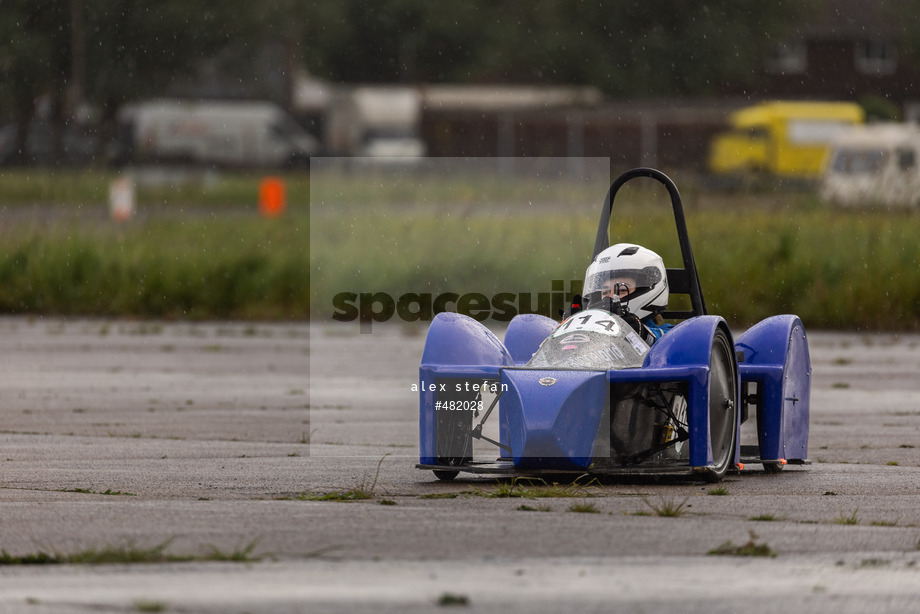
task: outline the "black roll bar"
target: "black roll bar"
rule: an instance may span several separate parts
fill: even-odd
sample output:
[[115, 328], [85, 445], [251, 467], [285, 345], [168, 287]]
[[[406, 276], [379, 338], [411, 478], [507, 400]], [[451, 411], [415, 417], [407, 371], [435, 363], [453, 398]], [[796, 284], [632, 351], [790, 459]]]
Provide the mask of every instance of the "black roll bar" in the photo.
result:
[[629, 180], [640, 177], [652, 178], [664, 185], [670, 196], [683, 262], [683, 268], [667, 269], [669, 293], [686, 294], [690, 296], [692, 311], [664, 311], [661, 316], [670, 319], [685, 319], [707, 313], [686, 225], [681, 198], [675, 183], [666, 175], [658, 170], [650, 168], [636, 168], [623, 173], [613, 181], [605, 198], [594, 246], [592, 261], [605, 249], [610, 246], [608, 233], [613, 202], [618, 191]]

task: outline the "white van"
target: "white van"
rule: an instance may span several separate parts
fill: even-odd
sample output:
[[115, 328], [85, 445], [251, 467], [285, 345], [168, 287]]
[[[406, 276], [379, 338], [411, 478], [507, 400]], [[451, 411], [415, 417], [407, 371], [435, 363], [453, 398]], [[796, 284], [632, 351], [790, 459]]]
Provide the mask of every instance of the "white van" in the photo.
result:
[[268, 102], [158, 100], [124, 106], [119, 113], [119, 122], [123, 131], [119, 156], [122, 162], [141, 163], [166, 162], [208, 164], [224, 166], [262, 166], [277, 167], [306, 162], [310, 156], [319, 153], [319, 143], [278, 106]]
[[404, 161], [417, 160], [425, 155], [425, 146], [419, 135], [421, 121], [422, 97], [419, 88], [398, 86], [341, 87], [334, 93], [332, 102], [328, 105], [324, 118], [324, 141], [331, 155], [370, 157]]
[[844, 206], [884, 206], [915, 207], [920, 205], [920, 129], [915, 124], [888, 123], [868, 125], [851, 129], [837, 136], [831, 146], [819, 194], [823, 200]]

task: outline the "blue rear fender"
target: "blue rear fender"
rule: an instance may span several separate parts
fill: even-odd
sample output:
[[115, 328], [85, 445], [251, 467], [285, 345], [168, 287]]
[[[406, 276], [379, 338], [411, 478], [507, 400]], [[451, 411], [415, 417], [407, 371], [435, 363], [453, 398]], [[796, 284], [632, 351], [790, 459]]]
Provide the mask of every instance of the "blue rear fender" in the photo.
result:
[[740, 374], [743, 385], [756, 384], [758, 403], [758, 438], [760, 457], [766, 460], [805, 460], [807, 456], [807, 444], [809, 428], [811, 367], [807, 338], [803, 324], [797, 316], [786, 314], [765, 319], [741, 335], [736, 344], [736, 349], [744, 352], [745, 358], [740, 367]]
[[447, 378], [480, 378], [499, 379], [501, 367], [514, 365], [511, 355], [499, 339], [487, 328], [471, 317], [451, 312], [443, 312], [436, 315], [429, 327], [419, 373], [420, 411], [420, 464], [437, 464], [437, 417], [435, 406], [439, 385], [437, 380]]
[[[644, 379], [662, 381], [686, 381], [688, 385], [689, 460], [691, 467], [711, 467], [714, 463], [711, 445], [709, 408], [710, 376], [710, 362], [714, 338], [717, 330], [722, 329], [732, 345], [732, 335], [723, 317], [706, 315], [694, 317], [679, 324], [655, 343], [650, 350], [640, 371]], [[740, 448], [736, 437], [734, 463], [740, 462]], [[736, 377], [736, 399], [740, 399], [740, 385]], [[610, 372], [610, 376], [623, 377], [628, 372]], [[736, 412], [736, 429], [740, 429], [740, 412]], [[737, 374], [737, 362], [734, 370]]]

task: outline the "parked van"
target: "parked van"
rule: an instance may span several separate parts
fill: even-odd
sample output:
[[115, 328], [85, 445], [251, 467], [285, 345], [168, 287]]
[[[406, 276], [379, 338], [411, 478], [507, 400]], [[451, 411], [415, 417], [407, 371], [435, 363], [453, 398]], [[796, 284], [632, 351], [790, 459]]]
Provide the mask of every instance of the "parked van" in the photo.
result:
[[364, 86], [360, 87], [341, 87], [334, 94], [324, 117], [324, 139], [329, 154], [337, 156], [362, 156], [380, 158], [400, 158], [406, 160], [416, 160], [425, 155], [425, 146], [420, 136], [422, 94], [418, 88], [398, 86]]
[[852, 129], [839, 135], [833, 143], [820, 191], [823, 200], [844, 206], [917, 206], [920, 202], [920, 129], [914, 124], [900, 124], [891, 123], [870, 125]]
[[746, 174], [768, 175], [781, 178], [808, 180], [819, 180], [831, 140], [842, 131], [864, 122], [864, 112], [858, 104], [843, 102], [769, 102], [741, 109], [730, 115], [730, 131], [716, 135], [711, 143], [708, 167], [712, 174], [726, 176], [742, 176]]
[[117, 154], [118, 161], [125, 163], [152, 163], [161, 162], [206, 164], [226, 166], [264, 166], [277, 167], [305, 162], [319, 151], [319, 143], [278, 106], [269, 102], [158, 100], [124, 106], [118, 114], [122, 133]]

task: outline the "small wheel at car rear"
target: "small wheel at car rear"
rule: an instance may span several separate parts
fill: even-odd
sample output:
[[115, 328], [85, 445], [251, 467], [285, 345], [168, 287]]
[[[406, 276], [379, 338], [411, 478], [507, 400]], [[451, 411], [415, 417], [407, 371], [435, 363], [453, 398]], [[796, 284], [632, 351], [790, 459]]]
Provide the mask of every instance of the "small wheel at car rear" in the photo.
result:
[[[460, 471], [452, 469], [434, 469], [433, 472], [437, 479], [443, 481], [450, 481], [456, 478]], [[438, 464], [442, 466], [461, 466], [472, 458], [456, 457], [452, 458], [438, 457]]]
[[712, 482], [720, 482], [734, 461], [738, 432], [737, 368], [731, 344], [724, 330], [718, 329], [714, 335], [710, 361], [709, 427], [713, 464], [704, 474], [706, 480]]
[[785, 464], [779, 462], [775, 463], [771, 463], [765, 462], [763, 466], [765, 473], [774, 474], [781, 472]]

